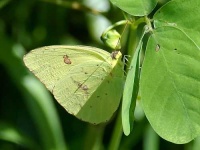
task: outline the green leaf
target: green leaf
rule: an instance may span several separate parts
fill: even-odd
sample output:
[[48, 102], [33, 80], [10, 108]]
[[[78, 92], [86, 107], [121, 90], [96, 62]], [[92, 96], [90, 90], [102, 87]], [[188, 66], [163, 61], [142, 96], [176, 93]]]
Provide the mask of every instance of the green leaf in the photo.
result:
[[142, 48], [142, 40], [146, 32], [146, 29], [143, 33], [136, 49], [133, 57], [131, 61], [130, 68], [127, 75], [125, 85], [123, 96], [122, 107], [122, 122], [124, 134], [128, 136], [130, 133], [131, 132], [134, 120], [134, 113], [136, 102], [137, 97], [139, 88], [139, 79], [140, 74], [139, 70], [140, 64], [140, 51]]
[[157, 3], [157, 0], [110, 0], [112, 3], [124, 11], [132, 15], [137, 16], [143, 16], [147, 15], [153, 10]]
[[35, 149], [39, 150], [42, 148], [38, 147], [38, 146], [34, 141], [25, 135], [23, 134], [18, 130], [14, 127], [9, 124], [2, 122], [0, 122], [0, 139], [6, 141], [7, 141], [11, 143], [13, 143], [24, 148], [31, 149]]
[[[156, 28], [164, 26], [172, 26], [176, 27], [186, 33], [189, 38], [192, 38], [193, 41], [199, 45], [200, 45], [200, 39], [199, 41], [200, 33], [200, 27], [199, 23], [200, 17], [199, 15], [200, 11], [199, 7], [200, 3], [200, 1], [196, 0], [187, 1], [185, 0], [184, 1], [180, 0], [175, 0], [177, 1], [171, 1], [166, 5], [164, 7], [157, 11], [154, 17], [154, 25]], [[181, 6], [180, 4], [181, 2]]]
[[178, 0], [176, 1], [172, 1], [168, 3], [157, 12], [154, 17], [155, 21], [154, 22], [155, 29], [149, 39], [147, 45], [146, 52], [141, 75], [141, 97], [144, 111], [150, 123], [154, 129], [160, 136], [169, 141], [176, 143], [186, 143], [192, 140], [200, 134], [200, 80], [200, 41], [198, 40], [200, 27], [197, 22], [200, 18], [199, 14], [200, 10], [198, 7], [200, 4], [199, 0], [185, 1]]

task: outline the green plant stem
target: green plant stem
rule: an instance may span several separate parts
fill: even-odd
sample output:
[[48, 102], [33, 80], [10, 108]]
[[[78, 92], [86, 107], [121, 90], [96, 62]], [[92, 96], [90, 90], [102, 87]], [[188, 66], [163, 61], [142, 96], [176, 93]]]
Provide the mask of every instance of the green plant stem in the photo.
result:
[[[136, 49], [138, 45], [139, 40], [138, 31], [137, 29], [140, 24], [145, 22], [145, 18], [143, 17], [141, 18], [140, 18], [133, 23], [130, 28], [129, 36], [127, 42], [128, 40], [127, 45], [127, 50], [126, 54], [130, 56], [132, 57], [130, 58], [132, 58]], [[126, 71], [130, 70], [129, 69], [129, 65], [127, 68], [126, 66]], [[129, 62], [130, 64], [130, 61]]]
[[84, 139], [85, 139], [84, 142], [85, 140], [84, 145], [85, 146], [81, 148], [84, 150], [89, 150], [87, 149], [94, 150], [101, 150], [103, 146], [102, 142], [104, 133], [105, 125], [106, 124], [94, 125], [90, 125], [89, 123], [86, 135]]
[[116, 27], [119, 26], [129, 23], [129, 24], [131, 23], [127, 20], [123, 20], [119, 21], [108, 27], [102, 34], [103, 37], [109, 30], [111, 30]]
[[[132, 57], [134, 53], [137, 46], [138, 41], [137, 34], [137, 26], [133, 25], [130, 27], [129, 36], [127, 42], [127, 55], [131, 56]], [[129, 68], [129, 67], [130, 66], [126, 67]], [[128, 71], [127, 69], [126, 71]], [[130, 64], [130, 61], [129, 62]]]
[[151, 24], [151, 20], [146, 16], [145, 17], [145, 21], [149, 29], [149, 31], [153, 31], [153, 28]]
[[112, 136], [111, 135], [111, 140], [109, 146], [108, 145], [108, 150], [118, 150], [119, 148], [120, 143], [122, 135], [122, 129], [121, 114], [121, 104], [120, 106], [120, 111], [119, 109], [115, 125]]
[[[121, 112], [121, 108], [120, 106], [120, 110], [119, 110], [115, 125], [111, 139], [108, 149], [109, 150], [115, 150], [119, 149], [119, 147], [122, 135], [123, 131], [122, 133], [122, 129]], [[137, 20], [133, 23], [132, 22], [131, 29], [131, 33], [128, 40], [128, 55], [134, 56], [133, 55], [134, 51], [137, 46], [138, 42], [137, 35], [137, 29], [138, 25], [145, 22], [146, 21], [144, 17], [141, 18]], [[123, 20], [119, 22], [118, 22], [106, 30], [109, 30], [119, 25], [121, 25], [127, 23], [127, 20]], [[128, 23], [130, 23], [129, 21]]]

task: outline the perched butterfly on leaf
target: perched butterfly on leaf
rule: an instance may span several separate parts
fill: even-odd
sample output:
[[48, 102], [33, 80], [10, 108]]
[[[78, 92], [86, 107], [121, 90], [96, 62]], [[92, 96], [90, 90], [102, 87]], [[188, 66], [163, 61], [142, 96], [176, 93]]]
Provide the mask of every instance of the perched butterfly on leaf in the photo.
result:
[[121, 60], [122, 54], [118, 51], [113, 52], [111, 54], [101, 49], [85, 46], [47, 46], [30, 51], [27, 55], [24, 56], [24, 60], [25, 64], [34, 75], [40, 79], [40, 80], [54, 96], [57, 101], [65, 108], [67, 112], [71, 114], [84, 121], [96, 124], [108, 121], [112, 116], [117, 109], [119, 105], [121, 97], [123, 92], [124, 78], [123, 64]]

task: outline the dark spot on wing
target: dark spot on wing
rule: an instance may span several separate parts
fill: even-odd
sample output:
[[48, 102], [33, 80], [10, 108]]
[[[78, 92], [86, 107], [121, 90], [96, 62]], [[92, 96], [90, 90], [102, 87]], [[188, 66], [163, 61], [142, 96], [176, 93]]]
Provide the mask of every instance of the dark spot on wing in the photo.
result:
[[69, 64], [71, 64], [72, 63], [68, 56], [66, 55], [63, 56], [64, 60], [64, 63]]
[[78, 87], [81, 87], [83, 85], [80, 83], [78, 83]]
[[82, 85], [81, 88], [86, 91], [87, 89], [88, 91], [88, 89], [87, 85]]
[[75, 81], [75, 82], [78, 86], [78, 88], [80, 88], [85, 91], [87, 91], [89, 89], [87, 85], [83, 84], [82, 84], [79, 82]]

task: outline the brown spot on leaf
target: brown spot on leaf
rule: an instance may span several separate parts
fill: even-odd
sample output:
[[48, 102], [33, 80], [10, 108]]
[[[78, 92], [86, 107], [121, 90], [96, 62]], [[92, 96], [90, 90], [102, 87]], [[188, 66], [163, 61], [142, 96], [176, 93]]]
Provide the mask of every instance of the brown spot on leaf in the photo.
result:
[[157, 53], [160, 49], [160, 46], [161, 45], [157, 44], [155, 49]]

